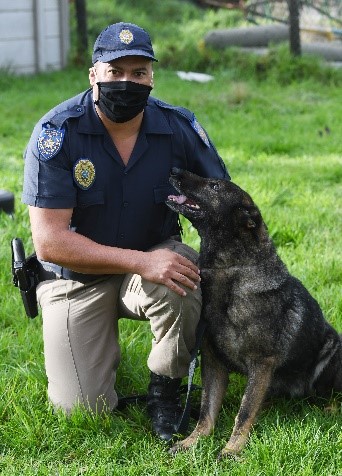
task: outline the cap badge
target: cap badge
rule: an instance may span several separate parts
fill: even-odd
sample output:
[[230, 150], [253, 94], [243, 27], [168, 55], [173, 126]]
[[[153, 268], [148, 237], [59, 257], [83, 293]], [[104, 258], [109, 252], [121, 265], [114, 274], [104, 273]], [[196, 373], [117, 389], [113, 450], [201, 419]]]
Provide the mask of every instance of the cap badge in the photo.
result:
[[195, 117], [192, 122], [192, 126], [201, 138], [204, 143], [209, 147], [210, 147], [210, 143], [207, 135], [203, 128], [199, 123]]
[[132, 33], [129, 29], [124, 29], [120, 31], [119, 37], [121, 42], [127, 45], [128, 45], [133, 42], [134, 38], [134, 37]]
[[63, 128], [59, 129], [51, 126], [49, 123], [45, 123], [41, 132], [38, 138], [37, 144], [38, 150], [40, 154], [42, 160], [46, 161], [49, 160], [57, 154], [61, 148], [63, 142], [65, 131]]
[[93, 184], [95, 180], [95, 167], [93, 163], [89, 159], [81, 158], [75, 164], [73, 169], [73, 173], [74, 179], [76, 183], [81, 189], [86, 190], [90, 188]]

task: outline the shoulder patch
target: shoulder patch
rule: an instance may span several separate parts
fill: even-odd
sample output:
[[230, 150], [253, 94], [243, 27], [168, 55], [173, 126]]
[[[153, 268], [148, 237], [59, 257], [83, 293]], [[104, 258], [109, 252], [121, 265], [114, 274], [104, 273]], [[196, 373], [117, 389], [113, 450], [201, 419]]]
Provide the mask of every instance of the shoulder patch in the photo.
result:
[[58, 153], [61, 149], [65, 133], [65, 129], [63, 128], [57, 129], [59, 128], [52, 127], [49, 123], [45, 123], [41, 132], [38, 138], [37, 144], [38, 150], [41, 156], [44, 161], [48, 161]]
[[207, 135], [203, 128], [197, 120], [195, 116], [193, 116], [193, 120], [192, 120], [191, 124], [194, 130], [195, 130], [207, 147], [210, 147], [210, 143]]
[[73, 168], [73, 174], [74, 180], [79, 187], [83, 190], [88, 190], [93, 184], [95, 180], [96, 176], [95, 167], [92, 161], [86, 158], [78, 159]]

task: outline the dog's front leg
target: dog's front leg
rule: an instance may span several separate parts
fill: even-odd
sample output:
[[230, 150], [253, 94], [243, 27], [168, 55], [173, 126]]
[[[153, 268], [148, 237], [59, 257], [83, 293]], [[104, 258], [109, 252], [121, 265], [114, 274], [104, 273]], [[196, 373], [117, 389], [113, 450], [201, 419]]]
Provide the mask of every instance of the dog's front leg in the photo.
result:
[[239, 411], [235, 420], [234, 428], [230, 438], [227, 444], [221, 452], [219, 457], [238, 454], [242, 450], [246, 443], [252, 426], [255, 420], [257, 414], [264, 400], [267, 391], [270, 385], [273, 373], [275, 358], [268, 358], [261, 362], [255, 364], [249, 372], [247, 384], [242, 400]]
[[205, 337], [201, 347], [201, 369], [202, 389], [200, 414], [198, 422], [193, 432], [185, 439], [176, 443], [170, 450], [171, 453], [175, 453], [180, 450], [186, 450], [195, 443], [200, 436], [209, 435], [214, 427], [217, 417], [219, 413], [228, 383], [229, 374], [227, 369], [212, 353]]

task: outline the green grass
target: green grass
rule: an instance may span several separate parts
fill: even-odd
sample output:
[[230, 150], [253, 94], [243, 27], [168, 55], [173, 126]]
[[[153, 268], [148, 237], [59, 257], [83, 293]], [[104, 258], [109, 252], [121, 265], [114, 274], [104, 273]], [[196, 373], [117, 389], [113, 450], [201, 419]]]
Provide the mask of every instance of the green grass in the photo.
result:
[[[200, 441], [194, 450], [173, 457], [168, 455], [166, 447], [154, 437], [143, 405], [132, 406], [111, 416], [98, 416], [77, 412], [70, 418], [52, 410], [47, 403], [40, 316], [30, 321], [25, 316], [18, 291], [11, 285], [10, 264], [10, 241], [15, 235], [23, 238], [28, 252], [32, 250], [27, 209], [20, 201], [23, 176], [22, 154], [35, 122], [52, 106], [87, 87], [87, 66], [64, 71], [16, 79], [1, 72], [0, 81], [0, 188], [12, 191], [17, 199], [14, 219], [0, 212], [0, 474], [7, 476], [15, 475], [160, 476], [164, 475], [301, 476], [342, 476], [341, 400], [328, 403], [322, 401], [278, 400], [263, 410], [240, 460], [217, 461], [216, 456], [229, 436], [244, 388], [244, 377], [234, 376], [226, 396], [214, 434]], [[169, 65], [156, 64], [154, 95], [166, 101], [192, 108], [210, 135], [229, 169], [232, 179], [248, 191], [259, 206], [280, 253], [292, 273], [302, 280], [319, 302], [328, 320], [342, 333], [342, 301], [341, 297], [342, 269], [341, 240], [342, 167], [341, 150], [342, 89], [330, 75], [307, 75], [299, 81], [280, 81], [274, 71], [262, 78], [243, 65], [246, 60], [237, 56], [236, 66], [210, 70], [216, 80], [206, 84], [180, 81]], [[148, 381], [147, 357], [152, 339], [147, 324], [122, 320], [120, 324], [122, 360], [118, 373], [117, 390], [122, 394], [145, 393]], [[151, 28], [152, 18], [140, 10], [141, 19], [137, 14], [139, 2], [130, 2], [135, 9], [130, 20]], [[189, 223], [183, 220], [185, 241], [198, 249], [199, 238]], [[188, 3], [186, 18], [191, 32], [199, 20]], [[100, 25], [102, 0], [96, 17], [93, 1], [89, 3], [94, 15], [91, 28]], [[161, 8], [174, 8], [179, 2], [149, 2]], [[217, 20], [217, 13], [207, 13], [202, 17], [209, 23]], [[176, 30], [187, 35], [179, 16]], [[124, 12], [124, 1], [115, 11], [120, 17]], [[174, 33], [167, 32], [165, 24], [160, 27], [166, 38]]]

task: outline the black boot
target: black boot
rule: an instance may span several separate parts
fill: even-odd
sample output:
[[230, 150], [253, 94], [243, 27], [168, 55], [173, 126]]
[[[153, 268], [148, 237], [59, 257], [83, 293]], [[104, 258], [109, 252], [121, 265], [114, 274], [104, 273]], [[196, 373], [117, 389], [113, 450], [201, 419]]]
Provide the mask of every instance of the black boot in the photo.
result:
[[164, 376], [157, 375], [151, 372], [151, 377], [148, 389], [147, 402], [147, 411], [152, 421], [152, 427], [156, 434], [164, 441], [170, 441], [177, 432], [178, 426], [182, 413], [182, 408], [180, 402], [179, 388], [181, 383], [181, 378], [174, 379]]

